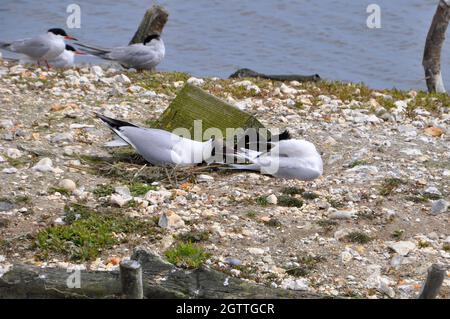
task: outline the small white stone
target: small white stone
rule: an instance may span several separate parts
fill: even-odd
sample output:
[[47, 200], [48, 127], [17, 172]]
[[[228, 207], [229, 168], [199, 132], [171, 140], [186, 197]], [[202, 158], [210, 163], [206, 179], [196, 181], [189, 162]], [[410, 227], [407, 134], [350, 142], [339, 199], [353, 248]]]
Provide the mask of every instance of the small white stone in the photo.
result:
[[450, 203], [442, 199], [439, 200], [435, 201], [434, 200], [432, 207], [432, 214], [434, 215], [438, 215], [447, 212], [449, 208], [450, 204]]
[[341, 260], [343, 263], [347, 263], [353, 259], [353, 258], [352, 254], [348, 251], [343, 251], [341, 254]]
[[64, 179], [60, 181], [58, 185], [59, 187], [64, 189], [70, 192], [73, 192], [76, 188], [76, 183], [73, 181], [69, 179]]
[[278, 201], [277, 197], [275, 196], [277, 195], [272, 194], [270, 195], [266, 198], [268, 203], [273, 205], [277, 205]]
[[356, 212], [353, 210], [340, 210], [340, 211], [333, 209], [335, 208], [330, 208], [329, 211], [329, 218], [332, 219], [352, 219], [355, 215], [356, 217]]
[[171, 211], [167, 211], [161, 215], [158, 223], [159, 227], [164, 228], [180, 228], [185, 226], [184, 222], [180, 216]]
[[7, 129], [9, 129], [13, 127], [14, 125], [12, 121], [13, 120], [7, 119], [5, 119], [0, 121], [0, 128]]
[[190, 77], [187, 81], [187, 83], [193, 85], [198, 86], [202, 86], [206, 83], [205, 82], [203, 79], [192, 77]]
[[406, 256], [407, 255], [416, 248], [416, 244], [412, 242], [408, 241], [401, 241], [397, 242], [387, 242], [389, 248], [390, 248], [398, 254], [402, 256]]
[[295, 89], [288, 86], [283, 83], [280, 87], [280, 91], [285, 94], [296, 94], [298, 91]]
[[11, 168], [4, 168], [2, 171], [3, 173], [8, 174], [13, 174], [17, 173], [18, 170], [14, 167], [9, 167]]
[[124, 197], [131, 197], [131, 193], [130, 189], [126, 186], [118, 186], [116, 187], [115, 188], [115, 192], [120, 195]]
[[406, 150], [401, 150], [401, 152], [409, 156], [420, 156], [424, 154], [418, 149], [404, 149]]
[[122, 207], [128, 203], [133, 198], [129, 197], [124, 197], [118, 194], [112, 194], [110, 198], [110, 203], [117, 206]]
[[65, 225], [65, 223], [61, 217], [59, 217], [54, 220], [54, 224], [59, 225]]
[[214, 180], [215, 179], [211, 176], [203, 174], [199, 174], [201, 175], [198, 175], [197, 180], [199, 182], [213, 182]]
[[132, 87], [131, 85], [128, 89], [129, 91], [133, 93], [137, 93], [143, 90], [144, 89], [140, 86], [134, 85]]
[[260, 248], [256, 248], [250, 247], [252, 248], [248, 248], [246, 249], [250, 252], [249, 253], [256, 255], [263, 255], [265, 252], [265, 250]]
[[9, 157], [13, 159], [17, 159], [19, 158], [23, 155], [21, 151], [15, 148], [8, 148], [6, 154]]
[[131, 80], [125, 75], [123, 74], [119, 74], [114, 77], [114, 79], [117, 83], [126, 84], [131, 84]]
[[49, 158], [44, 158], [40, 160], [32, 169], [41, 172], [50, 172], [54, 170], [52, 160]]
[[307, 291], [309, 288], [309, 283], [307, 279], [300, 279], [294, 280], [290, 279], [286, 279], [281, 283], [281, 287], [284, 289], [286, 289], [298, 291]]
[[99, 66], [92, 66], [91, 69], [91, 74], [92, 74], [98, 77], [102, 77], [104, 73], [102, 68]]

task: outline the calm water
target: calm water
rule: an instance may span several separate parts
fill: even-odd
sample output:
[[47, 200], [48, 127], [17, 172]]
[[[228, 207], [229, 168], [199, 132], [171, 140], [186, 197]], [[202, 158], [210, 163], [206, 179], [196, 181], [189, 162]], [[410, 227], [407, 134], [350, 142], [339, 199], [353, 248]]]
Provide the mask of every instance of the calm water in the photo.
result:
[[[261, 0], [257, 1], [245, 0], [166, 0], [157, 2], [169, 9], [170, 16], [164, 32], [166, 48], [166, 59], [160, 66], [161, 70], [185, 71], [198, 76], [228, 76], [238, 68], [245, 67], [266, 73], [295, 73], [304, 74], [319, 73], [323, 78], [366, 83], [375, 88], [425, 88], [421, 64], [424, 41], [439, 0], [352, 0]], [[64, 27], [67, 17], [66, 8], [69, 3], [78, 3], [82, 10], [81, 29], [69, 30], [82, 41], [106, 47], [127, 44], [146, 10], [153, 2], [146, 0], [96, 1], [74, 0], [67, 1], [61, 0], [0, 0], [0, 40], [10, 40], [33, 35], [52, 27]], [[366, 25], [367, 14], [366, 9], [369, 4], [376, 2], [382, 8], [382, 29], [368, 29]], [[450, 47], [447, 42], [443, 55], [443, 72], [447, 87], [450, 87]], [[83, 61], [97, 62], [93, 57]]]

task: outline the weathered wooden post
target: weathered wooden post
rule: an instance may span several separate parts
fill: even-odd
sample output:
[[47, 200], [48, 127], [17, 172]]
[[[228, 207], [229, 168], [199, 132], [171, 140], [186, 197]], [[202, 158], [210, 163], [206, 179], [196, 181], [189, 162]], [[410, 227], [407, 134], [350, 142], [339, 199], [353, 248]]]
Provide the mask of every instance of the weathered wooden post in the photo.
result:
[[141, 265], [138, 261], [132, 260], [125, 260], [120, 263], [120, 276], [122, 288], [122, 292], [125, 298], [130, 299], [143, 299], [143, 292], [142, 269]]
[[427, 278], [422, 288], [422, 290], [418, 298], [421, 299], [434, 299], [438, 296], [439, 292], [444, 280], [446, 272], [445, 268], [442, 266], [437, 264], [433, 264], [429, 269]]
[[440, 0], [438, 7], [433, 19], [426, 41], [423, 59], [422, 63], [425, 71], [426, 81], [429, 92], [445, 93], [446, 92], [441, 73], [441, 52], [445, 38], [445, 34], [450, 20], [450, 0]]
[[155, 5], [146, 12], [143, 19], [129, 44], [142, 43], [148, 35], [155, 34], [161, 34], [166, 23], [168, 19], [169, 14], [166, 9], [161, 6]]

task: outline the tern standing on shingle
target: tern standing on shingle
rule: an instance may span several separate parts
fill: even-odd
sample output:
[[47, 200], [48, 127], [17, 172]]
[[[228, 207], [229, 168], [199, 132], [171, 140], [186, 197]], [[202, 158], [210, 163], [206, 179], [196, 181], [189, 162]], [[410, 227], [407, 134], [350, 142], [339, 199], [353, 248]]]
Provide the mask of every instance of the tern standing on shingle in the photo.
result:
[[30, 60], [35, 61], [40, 65], [40, 63], [45, 63], [49, 69], [50, 68], [49, 61], [55, 59], [65, 51], [65, 44], [64, 39], [73, 40], [77, 40], [69, 35], [62, 29], [58, 28], [52, 28], [54, 29], [49, 29], [47, 33], [32, 38], [14, 41], [9, 43], [0, 42], [0, 48], [12, 52], [22, 54], [28, 57]]
[[90, 54], [104, 59], [117, 62], [126, 68], [133, 68], [137, 70], [154, 70], [157, 65], [164, 59], [165, 53], [165, 49], [164, 42], [158, 34], [154, 34], [146, 37], [143, 43], [132, 44], [128, 46], [118, 47], [111, 49], [103, 49], [79, 43], [75, 43], [84, 48], [85, 51]]
[[[84, 55], [85, 53], [77, 50], [72, 46], [66, 43], [65, 48], [65, 49], [62, 54], [60, 54], [57, 58], [50, 60], [48, 60], [48, 62], [52, 67], [59, 68], [66, 68], [71, 67], [74, 65], [75, 61], [75, 56], [78, 55]], [[20, 64], [34, 63], [34, 61], [28, 58], [23, 58], [25, 59], [20, 59]]]

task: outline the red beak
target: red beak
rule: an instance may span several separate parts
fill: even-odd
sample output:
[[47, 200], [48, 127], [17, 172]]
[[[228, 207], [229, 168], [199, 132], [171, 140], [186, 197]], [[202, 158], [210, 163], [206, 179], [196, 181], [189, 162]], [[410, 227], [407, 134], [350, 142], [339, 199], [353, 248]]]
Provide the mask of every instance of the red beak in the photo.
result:
[[73, 40], [77, 41], [79, 40], [75, 38], [70, 36], [66, 36], [65, 39], [68, 40]]
[[75, 54], [78, 55], [88, 55], [84, 52], [80, 51], [75, 51]]

